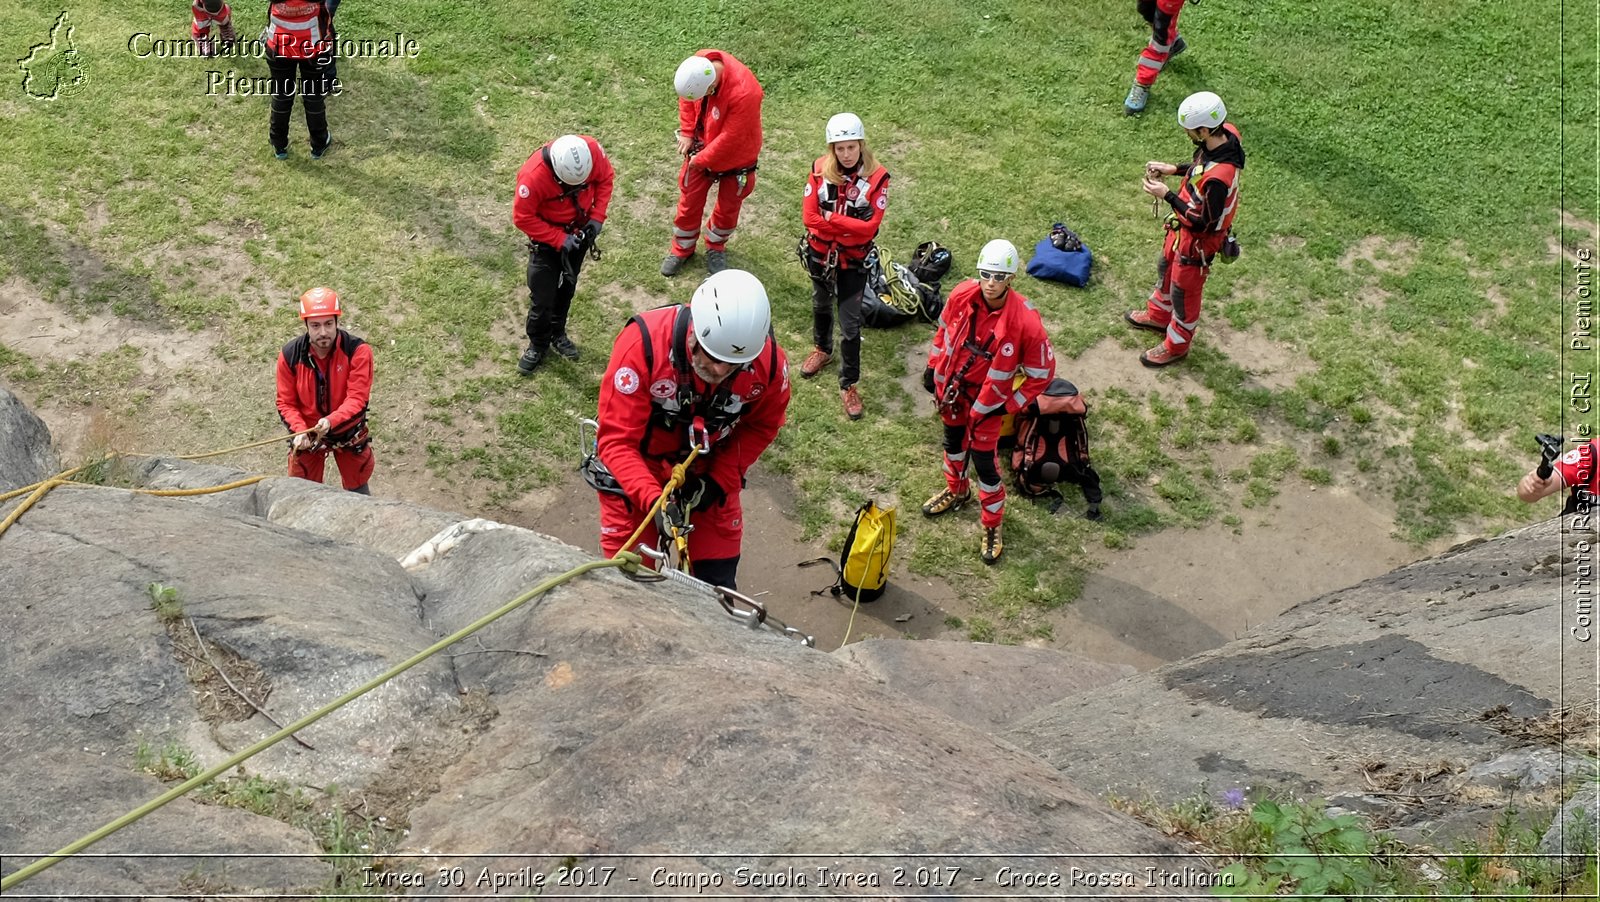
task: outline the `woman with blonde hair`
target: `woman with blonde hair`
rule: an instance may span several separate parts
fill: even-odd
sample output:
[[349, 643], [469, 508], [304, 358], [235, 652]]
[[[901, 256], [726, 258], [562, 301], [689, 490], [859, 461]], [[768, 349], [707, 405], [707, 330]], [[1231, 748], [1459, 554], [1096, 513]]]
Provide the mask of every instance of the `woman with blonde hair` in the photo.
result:
[[812, 378], [832, 360], [834, 307], [838, 307], [843, 361], [840, 370], [841, 402], [849, 419], [860, 419], [864, 410], [856, 385], [860, 377], [860, 334], [862, 323], [862, 296], [867, 280], [864, 260], [871, 251], [887, 206], [889, 175], [867, 146], [863, 121], [854, 113], [840, 113], [829, 119], [824, 132], [829, 151], [815, 162], [803, 195], [802, 215], [806, 233], [806, 264], [813, 283], [813, 349], [799, 368], [803, 378]]

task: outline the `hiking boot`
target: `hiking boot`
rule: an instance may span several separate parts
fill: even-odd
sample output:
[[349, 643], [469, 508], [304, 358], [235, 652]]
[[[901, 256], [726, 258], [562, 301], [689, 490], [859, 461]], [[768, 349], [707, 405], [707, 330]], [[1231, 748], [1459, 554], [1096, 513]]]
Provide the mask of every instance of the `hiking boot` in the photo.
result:
[[832, 359], [831, 354], [815, 347], [807, 356], [801, 364], [800, 371], [802, 378], [809, 379], [818, 374]]
[[287, 147], [279, 148], [275, 147], [273, 150], [274, 155], [277, 160], [287, 160], [289, 155]]
[[1137, 115], [1143, 112], [1148, 102], [1149, 88], [1134, 82], [1124, 102], [1125, 111], [1127, 115]]
[[227, 22], [218, 22], [218, 30], [220, 41], [225, 45], [231, 45], [237, 41], [237, 37], [235, 29], [232, 23], [231, 14]]
[[1187, 356], [1187, 351], [1176, 354], [1172, 353], [1165, 342], [1150, 350], [1143, 353], [1140, 357], [1140, 362], [1145, 366], [1151, 368], [1163, 367], [1179, 361]]
[[1099, 521], [1103, 518], [1100, 503], [1096, 502], [1088, 504], [1084, 515], [1086, 519], [1093, 521]]
[[863, 416], [864, 407], [855, 384], [841, 390], [841, 399], [844, 410], [850, 420], [858, 420]]
[[214, 57], [216, 52], [214, 42], [208, 31], [206, 35], [194, 38], [197, 49], [198, 55], [203, 58], [209, 58]]
[[985, 528], [981, 546], [981, 556], [984, 563], [988, 565], [993, 565], [1000, 559], [1003, 553], [1003, 544], [1001, 536], [1001, 530], [999, 526]]
[[1126, 312], [1124, 317], [1125, 321], [1134, 327], [1164, 334], [1167, 330], [1167, 326], [1157, 323], [1151, 316], [1147, 309], [1140, 309]]
[[706, 254], [706, 265], [708, 273], [713, 275], [728, 268], [727, 260], [725, 251], [713, 250], [708, 250]]
[[938, 516], [960, 508], [971, 498], [970, 492], [958, 496], [947, 487], [922, 505], [922, 510], [925, 515], [931, 517]]
[[580, 350], [568, 335], [561, 335], [552, 342], [551, 349], [563, 358], [577, 362], [580, 358]]
[[321, 159], [326, 153], [332, 142], [330, 133], [324, 143], [319, 147], [313, 147], [311, 150], [311, 158], [315, 160]]
[[518, 366], [519, 372], [525, 376], [531, 375], [543, 362], [547, 354], [546, 349], [540, 349], [530, 346], [522, 353]]
[[1182, 53], [1186, 48], [1186, 43], [1183, 37], [1179, 35], [1172, 44], [1170, 48], [1168, 57], [1169, 61], [1173, 58]]
[[664, 276], [670, 277], [676, 275], [688, 261], [689, 257], [685, 256], [681, 257], [674, 254], [668, 254], [664, 258], [660, 267], [660, 273]]

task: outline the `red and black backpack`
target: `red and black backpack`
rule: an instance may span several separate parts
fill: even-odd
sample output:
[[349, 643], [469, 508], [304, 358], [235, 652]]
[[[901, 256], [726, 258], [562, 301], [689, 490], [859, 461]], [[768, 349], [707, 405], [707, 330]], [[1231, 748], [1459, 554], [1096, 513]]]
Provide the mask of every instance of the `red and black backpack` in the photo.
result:
[[1052, 514], [1064, 500], [1056, 484], [1066, 482], [1079, 484], [1089, 505], [1087, 516], [1097, 520], [1102, 496], [1099, 477], [1091, 465], [1086, 420], [1089, 407], [1075, 385], [1066, 379], [1056, 378], [1032, 403], [1017, 415], [1015, 423], [1015, 443], [1011, 453], [1011, 462], [1017, 490], [1028, 497], [1053, 497]]

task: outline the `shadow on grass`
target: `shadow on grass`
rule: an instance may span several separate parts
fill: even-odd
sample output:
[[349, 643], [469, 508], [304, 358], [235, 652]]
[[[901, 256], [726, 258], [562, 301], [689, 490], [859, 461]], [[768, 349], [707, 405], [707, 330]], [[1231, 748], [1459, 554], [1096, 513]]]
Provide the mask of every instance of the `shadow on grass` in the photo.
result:
[[163, 319], [157, 292], [149, 278], [108, 261], [96, 251], [64, 234], [60, 229], [53, 230], [35, 223], [20, 209], [0, 203], [0, 259], [14, 273], [34, 285], [44, 299], [62, 303], [75, 310], [104, 310], [150, 322], [157, 322]]

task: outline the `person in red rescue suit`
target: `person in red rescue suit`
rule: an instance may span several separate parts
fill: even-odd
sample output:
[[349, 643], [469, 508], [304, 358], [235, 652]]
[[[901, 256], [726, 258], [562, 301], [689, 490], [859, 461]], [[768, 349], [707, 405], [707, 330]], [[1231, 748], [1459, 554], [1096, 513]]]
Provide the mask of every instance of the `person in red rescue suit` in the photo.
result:
[[[692, 575], [711, 584], [735, 589], [743, 526], [741, 494], [746, 472], [772, 442], [785, 420], [790, 394], [786, 358], [771, 336], [770, 304], [762, 283], [748, 272], [730, 269], [711, 276], [696, 290], [690, 304], [653, 309], [635, 316], [617, 337], [600, 390], [596, 450], [598, 471], [584, 474], [599, 493], [602, 553], [613, 557], [659, 498], [674, 465], [687, 459], [692, 442], [709, 444], [709, 452], [697, 456], [675, 500], [689, 514], [688, 551]], [[646, 527], [640, 541], [654, 548], [660, 535], [654, 523]]]
[[301, 97], [312, 159], [321, 159], [332, 140], [326, 116], [326, 95], [336, 90], [333, 73], [335, 47], [332, 20], [335, 4], [317, 0], [275, 0], [269, 4], [268, 23], [262, 34], [272, 83], [269, 139], [275, 155], [280, 160], [288, 157], [288, 130], [295, 97]]
[[1018, 250], [1008, 241], [999, 238], [986, 244], [979, 255], [977, 279], [964, 282], [952, 290], [935, 332], [923, 386], [933, 394], [943, 423], [944, 471], [946, 487], [922, 506], [925, 516], [938, 516], [961, 507], [970, 499], [969, 466], [976, 472], [983, 533], [979, 554], [986, 564], [995, 564], [1003, 554], [1001, 530], [1006, 495], [995, 455], [1004, 415], [1022, 411], [1048, 386], [1055, 373], [1054, 353], [1037, 308], [1009, 286], [1018, 268]]
[[803, 194], [802, 213], [808, 251], [805, 262], [813, 285], [813, 349], [800, 366], [802, 378], [812, 378], [832, 360], [834, 308], [838, 307], [842, 357], [839, 381], [843, 408], [851, 420], [859, 419], [865, 411], [859, 395], [862, 301], [867, 275], [862, 263], [872, 249], [888, 203], [889, 174], [867, 147], [863, 121], [853, 113], [840, 113], [830, 118], [824, 130], [829, 152], [815, 161]]
[[717, 199], [705, 231], [707, 271], [714, 274], [726, 268], [726, 244], [737, 225], [742, 203], [755, 187], [757, 162], [763, 139], [761, 112], [764, 91], [746, 65], [725, 51], [705, 49], [683, 61], [675, 75], [675, 88], [679, 96], [679, 128], [675, 135], [678, 153], [685, 158], [679, 174], [680, 194], [669, 251], [660, 268], [664, 276], [674, 276], [695, 252], [701, 231], [702, 215], [711, 186], [717, 186]]
[[1550, 477], [1540, 477], [1537, 466], [1518, 481], [1517, 495], [1520, 500], [1530, 504], [1564, 489], [1571, 489], [1562, 515], [1581, 512], [1585, 503], [1592, 514], [1596, 497], [1600, 492], [1600, 470], [1596, 469], [1600, 461], [1600, 437], [1569, 450], [1551, 463], [1552, 471]]
[[191, 9], [192, 15], [191, 33], [201, 57], [215, 57], [216, 46], [211, 35], [212, 26], [217, 25], [218, 37], [225, 46], [233, 44], [237, 39], [231, 16], [231, 8], [222, 0], [193, 0]]
[[[1245, 161], [1238, 130], [1226, 120], [1226, 109], [1220, 97], [1210, 92], [1199, 92], [1183, 100], [1177, 116], [1196, 149], [1192, 163], [1182, 166], [1156, 161], [1147, 162], [1143, 190], [1172, 208], [1165, 221], [1167, 232], [1158, 267], [1158, 280], [1145, 309], [1126, 312], [1125, 320], [1135, 327], [1166, 334], [1162, 344], [1142, 354], [1139, 361], [1147, 367], [1162, 367], [1182, 359], [1189, 353], [1201, 310], [1203, 289], [1214, 258], [1230, 241], [1230, 228], [1237, 210], [1239, 181]], [[1176, 193], [1168, 189], [1162, 176], [1176, 175], [1184, 180]]]
[[282, 420], [291, 433], [311, 432], [292, 438], [288, 461], [288, 475], [322, 483], [327, 453], [333, 452], [344, 489], [366, 495], [375, 463], [366, 421], [373, 376], [373, 354], [369, 344], [338, 327], [342, 309], [338, 295], [326, 287], [309, 289], [300, 299], [300, 314], [307, 332], [282, 347], [276, 367], [276, 403]]
[[1137, 0], [1137, 9], [1151, 28], [1151, 37], [1146, 47], [1142, 49], [1137, 64], [1133, 83], [1125, 100], [1125, 112], [1129, 115], [1141, 114], [1148, 102], [1149, 93], [1165, 64], [1186, 49], [1185, 42], [1178, 32], [1178, 18], [1186, 0]]
[[528, 376], [543, 362], [550, 348], [569, 360], [578, 360], [581, 353], [566, 331], [568, 316], [585, 255], [591, 252], [604, 224], [613, 192], [615, 171], [597, 141], [588, 135], [563, 135], [532, 154], [518, 173], [513, 212], [514, 224], [528, 236], [529, 257], [526, 275], [530, 302], [525, 326], [529, 344], [519, 363], [519, 372]]

